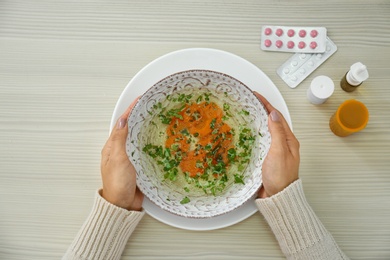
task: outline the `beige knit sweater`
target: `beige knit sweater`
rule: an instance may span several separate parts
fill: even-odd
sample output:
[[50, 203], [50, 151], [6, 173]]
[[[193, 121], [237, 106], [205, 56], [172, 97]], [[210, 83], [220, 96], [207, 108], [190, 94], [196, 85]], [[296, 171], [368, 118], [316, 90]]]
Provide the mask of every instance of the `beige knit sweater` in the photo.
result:
[[313, 259], [320, 260], [324, 259], [335, 260], [348, 258], [340, 249], [331, 235], [326, 229], [316, 215], [308, 203], [304, 194], [301, 180], [298, 180], [291, 184], [284, 190], [269, 198], [256, 200], [257, 207], [263, 215], [271, 228], [276, 237], [281, 248], [287, 259]]
[[[327, 259], [331, 260], [344, 259], [348, 259], [339, 248], [331, 235], [324, 227], [307, 202], [303, 190], [301, 180], [297, 180], [281, 192], [269, 198], [256, 200], [256, 204], [270, 226], [276, 237], [283, 252], [288, 259], [314, 259], [318, 260]], [[96, 195], [95, 203], [91, 213], [62, 259], [89, 259], [93, 260], [104, 259], [120, 259], [122, 253], [129, 237], [143, 216], [144, 212], [129, 211], [115, 206], [109, 203], [102, 198], [99, 191]]]
[[111, 204], [101, 197], [101, 189], [96, 193], [94, 205], [90, 214], [65, 254], [62, 259], [98, 260], [102, 259], [120, 259], [121, 255], [130, 236], [141, 219], [145, 212], [129, 211]]

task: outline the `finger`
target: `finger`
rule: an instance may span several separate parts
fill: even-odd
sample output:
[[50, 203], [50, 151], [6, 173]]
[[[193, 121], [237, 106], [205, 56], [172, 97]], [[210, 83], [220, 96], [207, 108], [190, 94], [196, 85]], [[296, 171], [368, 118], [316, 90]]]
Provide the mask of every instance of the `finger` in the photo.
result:
[[290, 133], [292, 134], [287, 134], [287, 141], [290, 151], [294, 157], [299, 158], [300, 154], [299, 152], [300, 144], [298, 140], [292, 132]]
[[285, 149], [287, 148], [294, 157], [299, 156], [299, 143], [283, 116], [278, 110], [274, 110], [270, 113], [269, 120], [269, 127], [272, 139], [271, 142], [276, 138], [275, 142], [277, 145], [277, 147], [282, 147]]
[[287, 138], [285, 130], [285, 124], [287, 124], [284, 118], [279, 111], [276, 110], [269, 102], [265, 97], [258, 93], [259, 92], [254, 91], [254, 93], [260, 100], [268, 111], [269, 115], [269, 128], [271, 135], [272, 139], [273, 147], [277, 148], [288, 149], [288, 147], [286, 141]]
[[105, 144], [101, 152], [101, 167], [102, 167], [107, 164], [111, 150], [111, 144], [110, 139], [108, 139]]
[[116, 123], [116, 126], [112, 131], [110, 135], [109, 140], [116, 137], [114, 137], [116, 132], [126, 130], [125, 127], [127, 123], [127, 120], [133, 108], [138, 101], [140, 97], [139, 95], [133, 102], [132, 102], [126, 110], [119, 118]]
[[[287, 122], [281, 113], [279, 111], [278, 115], [282, 125], [285, 132], [285, 136], [288, 147], [294, 156], [299, 156], [299, 143], [295, 136], [291, 130], [291, 129]], [[254, 93], [262, 102], [268, 111], [270, 113], [276, 109], [270, 104], [268, 100], [263, 97], [262, 95], [255, 91], [254, 92]]]
[[[254, 93], [261, 101], [264, 105], [270, 114], [273, 110], [276, 110], [269, 102], [265, 97], [258, 93], [259, 92], [254, 91]], [[279, 112], [282, 118], [281, 120], [283, 125], [287, 130], [287, 127], [290, 131], [291, 133], [291, 130], [288, 125], [285, 119], [281, 113]]]
[[265, 107], [267, 109], [268, 113], [272, 113], [270, 112], [276, 109], [269, 103], [269, 102], [265, 97], [258, 93], [259, 92], [254, 91], [254, 94], [258, 97]]
[[282, 122], [282, 117], [280, 113], [276, 110], [273, 110], [269, 115], [268, 126], [271, 136], [271, 149], [275, 149], [283, 151], [288, 151], [289, 149], [287, 142], [287, 138], [286, 133], [284, 126]]
[[115, 129], [113, 129], [109, 139], [112, 145], [112, 151], [110, 151], [114, 154], [118, 154], [123, 153], [126, 149], [126, 140], [128, 132], [128, 117], [139, 98], [138, 96], [130, 105], [128, 108], [121, 116], [117, 121]]
[[130, 113], [135, 105], [138, 101], [140, 97], [139, 95], [129, 106], [126, 111], [122, 114], [120, 118], [125, 118], [127, 119]]
[[[106, 158], [107, 159], [110, 154], [112, 145], [114, 139], [119, 139], [120, 141], [123, 137], [123, 135], [127, 135], [127, 119], [130, 113], [137, 102], [139, 100], [140, 96], [139, 96], [130, 104], [126, 111], [122, 114], [118, 120], [117, 119], [116, 126], [112, 130], [109, 137], [104, 146], [102, 150], [102, 158]], [[103, 159], [102, 162], [103, 164]]]
[[293, 133], [289, 125], [284, 117], [279, 111], [275, 109], [274, 111], [277, 111], [278, 119], [281, 123], [283, 127], [284, 132], [286, 141], [289, 149], [291, 153], [295, 156], [299, 156], [299, 143], [297, 139]]
[[[140, 97], [139, 95], [129, 106], [126, 110], [119, 118], [117, 121], [116, 126], [117, 129], [123, 129], [125, 124], [127, 123], [127, 120], [133, 108], [138, 101]], [[111, 133], [111, 134], [112, 135], [114, 133]], [[113, 132], [115, 131], [111, 131]]]
[[290, 152], [295, 156], [299, 156], [299, 143], [297, 139], [291, 130], [291, 129], [285, 119], [283, 117], [283, 121], [282, 123], [285, 130], [286, 135], [286, 139]]

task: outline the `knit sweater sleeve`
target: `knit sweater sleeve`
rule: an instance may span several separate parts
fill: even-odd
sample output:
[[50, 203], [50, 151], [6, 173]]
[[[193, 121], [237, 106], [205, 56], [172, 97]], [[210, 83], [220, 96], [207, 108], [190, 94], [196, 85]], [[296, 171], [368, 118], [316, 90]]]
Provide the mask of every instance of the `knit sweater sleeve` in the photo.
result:
[[339, 248], [331, 234], [327, 231], [306, 200], [303, 189], [301, 180], [297, 180], [282, 191], [269, 198], [261, 199], [256, 199], [256, 204], [259, 210], [263, 215], [274, 233], [283, 252], [287, 259], [315, 259], [319, 260], [326, 259], [332, 260], [343, 259], [349, 259]]
[[121, 255], [130, 236], [141, 219], [143, 218], [144, 212], [134, 211], [129, 211], [111, 204], [101, 197], [101, 189], [96, 194], [94, 204], [91, 213], [85, 222], [74, 240], [63, 257], [62, 260], [75, 259], [79, 260], [116, 259], [120, 259]]

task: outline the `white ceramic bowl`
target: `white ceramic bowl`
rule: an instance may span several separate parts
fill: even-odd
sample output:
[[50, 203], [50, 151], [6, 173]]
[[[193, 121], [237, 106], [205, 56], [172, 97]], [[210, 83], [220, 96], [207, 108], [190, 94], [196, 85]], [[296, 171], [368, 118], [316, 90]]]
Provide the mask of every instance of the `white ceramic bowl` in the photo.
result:
[[[268, 152], [271, 140], [267, 124], [268, 114], [262, 103], [247, 86], [231, 76], [218, 72], [206, 70], [190, 70], [173, 74], [159, 81], [143, 94], [134, 107], [128, 118], [129, 131], [126, 146], [127, 153], [137, 172], [137, 184], [142, 193], [158, 206], [167, 211], [180, 216], [194, 218], [207, 218], [223, 214], [232, 211], [250, 200], [258, 190], [261, 184], [261, 173], [263, 160]], [[149, 131], [153, 119], [156, 115], [156, 109], [157, 105], [178, 92], [186, 91], [194, 96], [205, 88], [210, 90], [217, 95], [221, 102], [234, 105], [245, 111], [245, 116], [240, 116], [253, 132], [254, 142], [249, 162], [242, 174], [243, 176], [244, 184], [232, 183], [223, 190], [215, 195], [206, 194], [202, 192], [188, 192], [181, 188], [177, 188], [173, 182], [163, 178], [164, 173], [161, 166], [156, 163], [150, 156], [143, 151], [145, 145], [157, 139], [156, 132]], [[188, 197], [187, 203], [183, 204], [183, 198]], [[240, 113], [234, 113], [238, 117]], [[166, 131], [163, 129], [160, 134]]]

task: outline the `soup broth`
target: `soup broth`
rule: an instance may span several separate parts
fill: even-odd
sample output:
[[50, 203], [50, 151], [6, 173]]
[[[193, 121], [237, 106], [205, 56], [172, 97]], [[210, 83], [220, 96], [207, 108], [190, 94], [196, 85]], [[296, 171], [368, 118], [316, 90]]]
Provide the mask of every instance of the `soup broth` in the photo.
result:
[[226, 93], [218, 94], [209, 89], [201, 88], [194, 91], [178, 91], [153, 105], [149, 112], [151, 117], [145, 129], [147, 136], [140, 144], [149, 161], [158, 171], [149, 174], [159, 174], [158, 178], [172, 189], [189, 195], [183, 198], [182, 204], [188, 203], [191, 196], [218, 195], [231, 185], [241, 185], [245, 183], [244, 173], [251, 157], [252, 149], [255, 138], [251, 125], [249, 112], [244, 109], [236, 102], [230, 99]]

